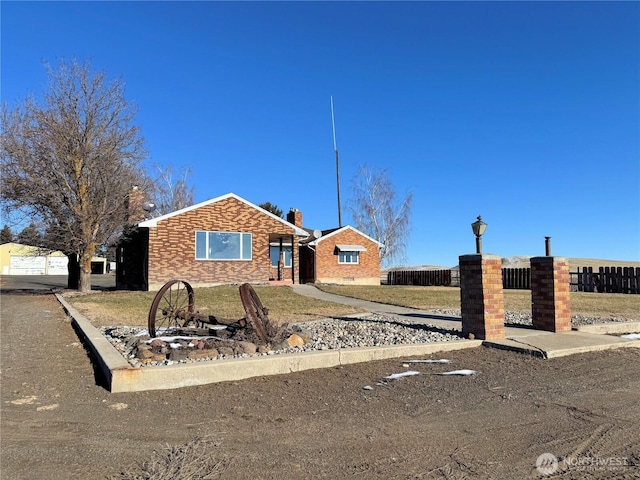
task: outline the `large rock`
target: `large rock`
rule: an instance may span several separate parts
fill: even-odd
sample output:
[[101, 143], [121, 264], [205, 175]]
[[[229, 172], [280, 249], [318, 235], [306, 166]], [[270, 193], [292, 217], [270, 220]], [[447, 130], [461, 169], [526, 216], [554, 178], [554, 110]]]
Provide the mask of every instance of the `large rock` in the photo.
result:
[[172, 348], [170, 352], [169, 351], [168, 359], [176, 362], [187, 359], [189, 351], [183, 348]]
[[305, 342], [303, 338], [299, 335], [295, 333], [294, 333], [287, 338], [286, 343], [291, 347], [300, 347], [304, 346]]
[[219, 347], [218, 350], [219, 354], [223, 355], [227, 357], [232, 357], [234, 354], [233, 348], [224, 346], [225, 347]]
[[188, 358], [194, 360], [200, 360], [210, 358], [208, 359], [213, 359], [217, 358], [218, 354], [218, 349], [200, 349], [198, 350], [191, 350], [188, 354]]
[[237, 341], [237, 346], [240, 351], [240, 353], [243, 353], [249, 355], [255, 355], [257, 351], [257, 347], [254, 343], [245, 341], [239, 341], [238, 343]]

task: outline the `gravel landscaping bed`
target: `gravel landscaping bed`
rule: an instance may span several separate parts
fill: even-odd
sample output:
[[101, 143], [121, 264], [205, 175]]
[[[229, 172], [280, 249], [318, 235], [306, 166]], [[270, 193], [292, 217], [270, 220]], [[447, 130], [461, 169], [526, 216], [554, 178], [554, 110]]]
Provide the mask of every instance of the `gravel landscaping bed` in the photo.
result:
[[[438, 342], [465, 341], [458, 331], [444, 329], [425, 322], [392, 315], [374, 313], [360, 317], [318, 320], [304, 323], [287, 325], [291, 330], [306, 338], [307, 342], [300, 346], [289, 346], [284, 342], [269, 349], [261, 347], [249, 349], [250, 353], [238, 348], [211, 348], [210, 343], [220, 341], [215, 337], [159, 337], [160, 341], [150, 338], [146, 329], [139, 327], [100, 327], [100, 330], [111, 343], [129, 362], [132, 366], [151, 366], [219, 360], [255, 356], [367, 347], [371, 347]], [[620, 317], [597, 317], [581, 315], [572, 315], [572, 326], [600, 324], [611, 322], [628, 322], [633, 320]], [[532, 318], [529, 312], [505, 312], [505, 325], [532, 326]], [[141, 360], [138, 350], [141, 345], [147, 346], [154, 340], [157, 355]], [[461, 317], [460, 309], [437, 309], [429, 312], [447, 317]], [[241, 342], [245, 347], [247, 342]]]
[[186, 337], [159, 337], [165, 344], [165, 351], [169, 352], [166, 359], [142, 362], [137, 353], [139, 345], [152, 342], [146, 329], [138, 327], [100, 327], [100, 331], [133, 366], [149, 366], [217, 360], [254, 356], [342, 349], [347, 348], [370, 347], [439, 342], [466, 341], [456, 330], [446, 330], [423, 322], [400, 318], [396, 316], [373, 313], [366, 316], [354, 318], [326, 319], [289, 325], [293, 332], [297, 332], [309, 339], [304, 345], [293, 347], [281, 344], [268, 351], [258, 350], [253, 354], [215, 351], [213, 355], [207, 357], [205, 348], [197, 358], [183, 358], [173, 361], [170, 349], [197, 350], [201, 341], [211, 337], [190, 338]]

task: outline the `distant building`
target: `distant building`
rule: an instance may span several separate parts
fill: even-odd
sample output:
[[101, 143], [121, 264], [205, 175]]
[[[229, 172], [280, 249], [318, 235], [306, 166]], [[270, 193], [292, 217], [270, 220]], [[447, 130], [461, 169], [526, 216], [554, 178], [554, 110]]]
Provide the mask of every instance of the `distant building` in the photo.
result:
[[53, 251], [44, 250], [38, 247], [14, 243], [7, 243], [0, 245], [0, 270], [3, 275], [65, 275], [68, 273], [67, 269], [68, 259], [66, 255], [59, 251]]
[[[8, 243], [0, 245], [0, 272], [4, 275], [68, 275], [68, 258], [62, 251], [52, 251], [33, 246], [26, 245], [15, 243]], [[106, 259], [99, 257], [94, 257], [92, 260], [92, 273], [101, 274], [106, 273], [106, 267], [107, 263]]]

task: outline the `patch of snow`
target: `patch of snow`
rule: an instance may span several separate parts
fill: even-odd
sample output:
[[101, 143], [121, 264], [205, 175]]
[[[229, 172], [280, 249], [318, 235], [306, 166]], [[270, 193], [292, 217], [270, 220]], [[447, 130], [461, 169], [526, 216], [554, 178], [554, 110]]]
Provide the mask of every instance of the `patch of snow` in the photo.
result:
[[636, 339], [636, 340], [640, 339], [640, 333], [630, 333], [632, 334], [627, 334], [620, 336], [623, 338], [632, 339]]
[[[210, 336], [205, 337], [201, 336], [159, 336], [154, 338], [169, 343], [173, 343], [177, 340], [189, 340], [187, 341], [196, 340], [204, 340], [213, 338], [217, 338]], [[149, 339], [145, 343], [150, 344], [154, 339]]]
[[436, 375], [460, 375], [465, 376], [472, 375], [476, 373], [476, 371], [467, 369], [463, 369], [461, 370], [456, 370], [448, 372], [439, 373]]
[[419, 375], [420, 373], [421, 372], [410, 370], [405, 372], [400, 373], [392, 374], [383, 378], [387, 379], [395, 379], [407, 376]]

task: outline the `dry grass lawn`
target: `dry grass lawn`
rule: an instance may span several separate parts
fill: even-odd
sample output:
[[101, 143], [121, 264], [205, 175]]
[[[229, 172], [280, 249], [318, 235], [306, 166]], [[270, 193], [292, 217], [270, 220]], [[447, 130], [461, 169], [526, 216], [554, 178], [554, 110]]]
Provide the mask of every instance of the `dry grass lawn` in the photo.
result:
[[[456, 287], [387, 286], [340, 286], [329, 285], [318, 287], [327, 292], [385, 303], [421, 309], [433, 309], [460, 308], [460, 289]], [[608, 317], [624, 317], [632, 319], [640, 319], [640, 295], [572, 292], [571, 297], [572, 313]], [[527, 290], [504, 290], [505, 311], [531, 311], [531, 292]]]
[[[86, 294], [82, 295], [72, 294], [65, 299], [97, 326], [146, 326], [149, 310], [156, 292], [138, 292], [117, 291]], [[279, 322], [302, 322], [320, 318], [358, 313], [362, 311], [351, 307], [296, 295], [289, 286], [255, 286], [254, 288], [264, 306], [269, 308], [269, 319]], [[228, 285], [203, 288], [194, 288], [196, 310], [219, 318], [238, 319], [245, 317], [237, 286]]]
[[[143, 326], [147, 324], [147, 315], [156, 292], [130, 292], [116, 291], [67, 296], [67, 300], [97, 326], [114, 326], [118, 325]], [[427, 310], [434, 309], [460, 309], [460, 289], [455, 287], [381, 286], [342, 286], [326, 285], [318, 287], [326, 292], [384, 303]], [[298, 295], [288, 286], [254, 286], [262, 302], [269, 310], [270, 319], [280, 322], [302, 322], [315, 319], [357, 313], [362, 311], [344, 305], [322, 301]], [[572, 312], [592, 316], [640, 319], [640, 295], [634, 295], [572, 292]], [[239, 319], [245, 316], [240, 299], [237, 286], [217, 286], [205, 288], [195, 288], [195, 306], [198, 311], [222, 318]], [[531, 293], [527, 290], [504, 290], [505, 309], [509, 311], [531, 311]]]

